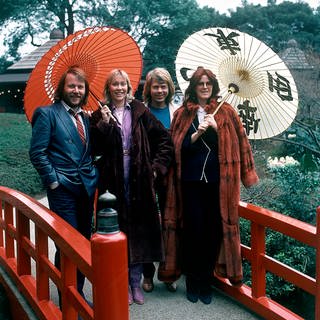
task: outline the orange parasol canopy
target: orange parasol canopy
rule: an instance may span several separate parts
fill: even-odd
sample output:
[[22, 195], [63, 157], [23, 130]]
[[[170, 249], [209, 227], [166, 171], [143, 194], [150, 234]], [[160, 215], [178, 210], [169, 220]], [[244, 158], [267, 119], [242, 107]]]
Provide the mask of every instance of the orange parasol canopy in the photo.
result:
[[96, 110], [99, 106], [98, 99], [102, 97], [103, 89], [107, 74], [114, 69], [121, 69], [126, 71], [129, 76], [134, 92], [138, 87], [142, 71], [142, 58], [140, 50], [134, 39], [125, 32], [119, 29], [110, 27], [103, 26], [101, 27], [90, 27], [70, 35], [53, 46], [41, 59], [37, 64], [31, 74], [27, 84], [24, 96], [24, 108], [27, 118], [30, 122], [34, 111], [37, 107], [51, 104], [54, 100], [54, 92], [63, 73], [71, 66], [76, 65], [83, 69], [87, 75], [90, 87], [90, 92], [87, 105], [83, 109], [90, 111]]

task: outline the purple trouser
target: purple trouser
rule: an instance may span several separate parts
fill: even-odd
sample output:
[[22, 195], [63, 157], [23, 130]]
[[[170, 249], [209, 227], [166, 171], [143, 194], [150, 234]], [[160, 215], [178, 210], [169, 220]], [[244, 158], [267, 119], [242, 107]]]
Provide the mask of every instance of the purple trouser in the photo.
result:
[[141, 278], [142, 276], [143, 264], [139, 263], [135, 264], [129, 264], [129, 284], [131, 287], [132, 288], [136, 288], [140, 287]]

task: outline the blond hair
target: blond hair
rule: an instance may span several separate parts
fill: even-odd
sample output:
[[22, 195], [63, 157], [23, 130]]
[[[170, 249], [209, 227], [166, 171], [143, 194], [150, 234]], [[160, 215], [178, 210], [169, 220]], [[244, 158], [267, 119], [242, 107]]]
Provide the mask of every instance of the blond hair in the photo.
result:
[[169, 104], [172, 100], [175, 90], [174, 84], [169, 72], [164, 68], [162, 68], [158, 67], [148, 72], [144, 86], [143, 93], [143, 99], [146, 104], [147, 104], [152, 101], [151, 94], [151, 85], [153, 80], [160, 82], [166, 82], [168, 86], [168, 95], [165, 100], [166, 104]]
[[119, 75], [123, 77], [125, 80], [127, 84], [128, 89], [126, 101], [129, 103], [134, 99], [134, 98], [132, 94], [132, 87], [128, 74], [123, 70], [118, 69], [114, 69], [110, 71], [107, 77], [104, 87], [103, 94], [105, 99], [104, 103], [109, 104], [111, 101], [110, 89], [110, 85], [114, 78], [114, 77]]

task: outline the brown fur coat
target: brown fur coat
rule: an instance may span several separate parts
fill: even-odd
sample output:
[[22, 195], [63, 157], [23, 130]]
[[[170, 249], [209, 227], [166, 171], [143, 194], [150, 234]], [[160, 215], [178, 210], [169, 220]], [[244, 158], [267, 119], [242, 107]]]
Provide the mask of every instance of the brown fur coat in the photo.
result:
[[[228, 278], [233, 282], [237, 282], [242, 280], [242, 265], [241, 260], [238, 206], [240, 198], [240, 180], [246, 188], [253, 185], [258, 182], [258, 177], [256, 173], [251, 148], [244, 129], [240, 120], [237, 114], [230, 104], [224, 103], [215, 116], [218, 127], [219, 163], [220, 165], [220, 204], [223, 229], [223, 240], [221, 244], [220, 253], [215, 271], [218, 275]], [[181, 227], [183, 229], [181, 193], [180, 187], [181, 171], [181, 146], [185, 135], [193, 120], [197, 113], [198, 106], [189, 102], [186, 107], [182, 106], [176, 112], [171, 127], [171, 133], [175, 149], [175, 167], [169, 172], [168, 179], [168, 185], [167, 202], [164, 214], [164, 219], [163, 223], [166, 254], [165, 262], [161, 264], [158, 276], [160, 280], [172, 280], [176, 279], [180, 276], [179, 257], [179, 238]], [[218, 104], [216, 100], [212, 100], [210, 104], [206, 106], [207, 113], [213, 113]]]
[[173, 158], [173, 147], [170, 135], [163, 126], [139, 100], [133, 100], [130, 104], [132, 116], [130, 176], [129, 182], [130, 188], [130, 205], [127, 205], [125, 196], [122, 139], [120, 129], [112, 119], [107, 123], [101, 120], [101, 110], [95, 111], [91, 118], [91, 143], [93, 155], [100, 157], [96, 164], [99, 170], [99, 181], [98, 185], [99, 195], [107, 190], [117, 196], [117, 208], [120, 230], [126, 234], [128, 239], [128, 254], [130, 263], [140, 263], [158, 261], [162, 261], [164, 257], [161, 227], [156, 199], [154, 171], [159, 179], [165, 176]]

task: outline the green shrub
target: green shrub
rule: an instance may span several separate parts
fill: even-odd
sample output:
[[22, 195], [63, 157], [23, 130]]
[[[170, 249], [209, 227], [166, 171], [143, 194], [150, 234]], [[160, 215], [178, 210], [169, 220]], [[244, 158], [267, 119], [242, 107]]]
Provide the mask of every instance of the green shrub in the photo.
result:
[[0, 113], [0, 164], [0, 185], [8, 187], [23, 192], [32, 196], [36, 196], [44, 193], [44, 190], [38, 174], [32, 165], [29, 159], [29, 147], [31, 135], [31, 126], [24, 115], [20, 114]]

